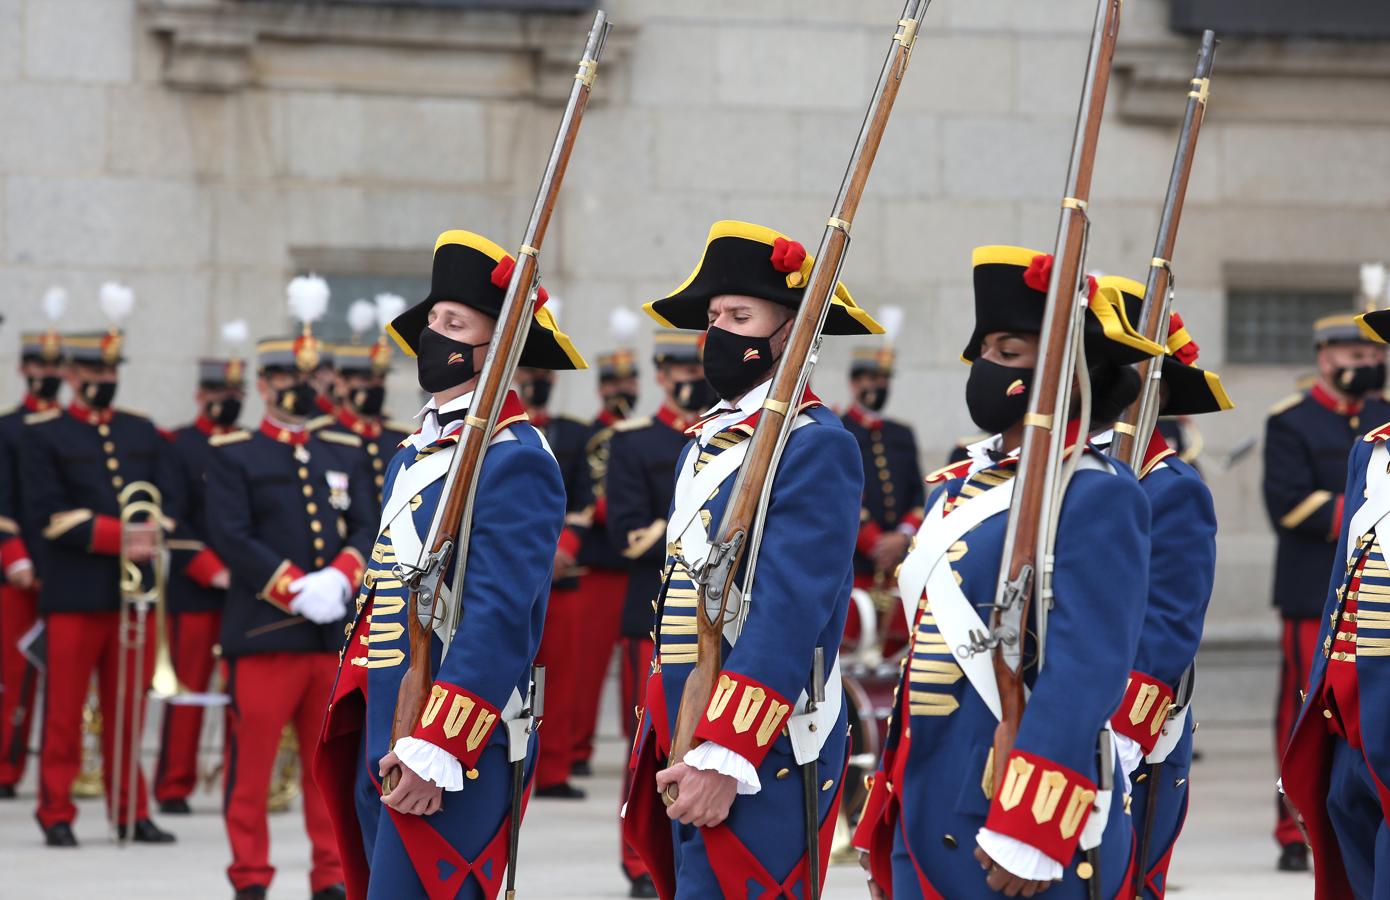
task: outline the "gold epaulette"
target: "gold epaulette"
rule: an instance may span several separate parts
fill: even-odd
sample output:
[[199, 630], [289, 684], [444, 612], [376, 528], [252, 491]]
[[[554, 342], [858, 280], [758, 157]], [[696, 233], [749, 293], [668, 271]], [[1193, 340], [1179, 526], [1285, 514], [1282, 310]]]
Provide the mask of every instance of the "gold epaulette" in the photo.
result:
[[305, 424], [306, 430], [313, 432], [331, 425], [336, 422], [336, 418], [331, 415], [325, 414], [309, 420]]
[[58, 418], [63, 412], [60, 408], [56, 408], [25, 414], [23, 421], [25, 425], [31, 425], [40, 424]]
[[[964, 477], [969, 470], [970, 460], [963, 460], [940, 468], [928, 474], [923, 481], [929, 484], [933, 484], [959, 477]], [[957, 469], [962, 470], [957, 473]]]
[[1296, 392], [1285, 397], [1270, 407], [1268, 413], [1271, 416], [1280, 414], [1299, 404], [1303, 399], [1305, 395], [1301, 392]]
[[223, 434], [213, 435], [209, 437], [209, 445], [213, 447], [219, 447], [249, 440], [252, 436], [250, 431], [243, 429], [229, 432]]
[[650, 416], [620, 420], [611, 427], [614, 432], [624, 432], [641, 429], [650, 426], [653, 420]]
[[363, 441], [361, 437], [357, 435], [328, 430], [315, 431], [315, 437], [329, 442], [357, 448], [363, 447]]

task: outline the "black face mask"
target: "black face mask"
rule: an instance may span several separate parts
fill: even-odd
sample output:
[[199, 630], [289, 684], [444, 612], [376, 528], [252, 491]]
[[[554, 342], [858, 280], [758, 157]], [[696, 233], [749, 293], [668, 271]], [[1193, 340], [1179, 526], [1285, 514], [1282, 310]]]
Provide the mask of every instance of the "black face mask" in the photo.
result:
[[50, 401], [56, 398], [61, 387], [62, 379], [57, 375], [35, 376], [28, 379], [28, 391], [34, 398], [44, 401]]
[[785, 324], [766, 337], [745, 336], [713, 326], [708, 327], [704, 355], [705, 377], [721, 399], [734, 400], [762, 381], [775, 362], [771, 347], [771, 340]]
[[874, 412], [879, 412], [885, 407], [889, 389], [885, 386], [865, 389], [859, 393], [859, 403], [867, 409]]
[[621, 418], [628, 416], [634, 408], [638, 399], [637, 394], [632, 392], [618, 392], [605, 396], [604, 401], [604, 407], [607, 412], [614, 416]]
[[693, 413], [702, 412], [715, 404], [719, 398], [714, 389], [706, 379], [702, 378], [686, 381], [677, 381], [672, 384], [672, 399], [674, 404], [684, 412]]
[[276, 392], [275, 409], [284, 414], [297, 417], [306, 417], [318, 411], [316, 400], [317, 394], [312, 385], [306, 382], [301, 382]]
[[1034, 369], [1003, 366], [977, 358], [971, 366], [966, 387], [966, 402], [972, 421], [982, 430], [990, 434], [1001, 433], [1023, 419], [1028, 409]]
[[431, 394], [439, 393], [458, 386], [470, 380], [477, 374], [473, 361], [477, 345], [453, 340], [426, 326], [422, 331], [418, 340], [417, 375], [419, 384], [424, 391]]
[[374, 416], [379, 415], [384, 407], [385, 386], [377, 385], [352, 390], [349, 396], [353, 406], [360, 414], [367, 416]]
[[236, 423], [240, 415], [242, 407], [242, 401], [236, 397], [230, 397], [224, 400], [210, 402], [204, 406], [204, 414], [214, 424], [220, 426], [229, 426]]
[[1378, 364], [1336, 369], [1334, 373], [1334, 383], [1337, 388], [1353, 396], [1358, 396], [1383, 389], [1386, 383], [1386, 365]]
[[552, 391], [553, 383], [550, 379], [534, 379], [519, 386], [519, 395], [525, 405], [532, 408], [543, 408], [547, 406]]
[[113, 402], [117, 388], [117, 382], [105, 382], [87, 381], [82, 384], [80, 395], [83, 402], [90, 408], [96, 410], [103, 410], [109, 408]]

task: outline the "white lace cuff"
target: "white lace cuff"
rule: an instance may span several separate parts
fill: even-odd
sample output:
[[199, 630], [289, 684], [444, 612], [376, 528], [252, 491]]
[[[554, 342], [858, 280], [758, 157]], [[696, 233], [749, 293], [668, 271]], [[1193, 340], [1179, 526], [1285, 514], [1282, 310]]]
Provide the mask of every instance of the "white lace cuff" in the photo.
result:
[[1131, 775], [1144, 760], [1144, 753], [1140, 745], [1128, 736], [1116, 733], [1114, 737], [1119, 767], [1125, 777], [1125, 794], [1132, 793]]
[[25, 558], [12, 563], [5, 571], [5, 576], [12, 576], [20, 572], [34, 568], [31, 559]]
[[686, 765], [698, 770], [711, 770], [733, 778], [738, 782], [737, 795], [753, 795], [761, 791], [761, 784], [756, 769], [747, 758], [715, 742], [706, 741], [687, 751], [683, 760]]
[[999, 866], [1017, 877], [1037, 881], [1052, 881], [1061, 879], [1064, 873], [1062, 865], [1033, 846], [982, 827], [977, 834], [977, 844]]
[[463, 767], [458, 759], [436, 745], [423, 740], [407, 736], [396, 740], [393, 750], [402, 763], [420, 777], [430, 781], [448, 791], [458, 791], [464, 789]]

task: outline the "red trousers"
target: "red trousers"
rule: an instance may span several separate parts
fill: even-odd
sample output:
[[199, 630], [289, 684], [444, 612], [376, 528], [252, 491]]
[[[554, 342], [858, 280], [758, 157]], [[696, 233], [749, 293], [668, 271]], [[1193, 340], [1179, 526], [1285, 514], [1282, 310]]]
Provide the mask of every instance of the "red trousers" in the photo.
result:
[[305, 825], [312, 846], [311, 892], [344, 882], [344, 874], [327, 809], [312, 775], [313, 756], [337, 671], [337, 657], [330, 653], [266, 653], [227, 660], [228, 694], [224, 818], [233, 859], [227, 873], [234, 889], [269, 885], [276, 871], [269, 861], [268, 795], [283, 728], [292, 723], [298, 738]]
[[[199, 742], [203, 724], [204, 706], [169, 703], [165, 705], [160, 754], [155, 779], [154, 795], [159, 802], [188, 798], [196, 788]], [[217, 644], [220, 624], [220, 611], [175, 613], [169, 620], [169, 644], [174, 668], [181, 684], [191, 691], [204, 692], [208, 690], [216, 663], [212, 648]]]
[[[118, 612], [95, 613], [50, 613], [46, 617], [48, 663], [44, 699], [44, 718], [39, 766], [40, 792], [36, 816], [42, 827], [75, 820], [78, 808], [72, 802], [71, 789], [82, 763], [82, 714], [92, 675], [96, 672], [102, 724], [100, 740], [107, 804], [117, 803], [118, 820], [127, 825], [130, 781], [123, 771], [121, 797], [112, 797], [118, 712], [117, 707], [119, 652]], [[128, 763], [130, 735], [143, 733], [145, 700], [154, 660], [154, 615], [147, 618], [142, 680], [137, 684], [134, 678], [134, 653], [127, 653], [125, 703], [119, 712], [126, 746], [122, 753]], [[147, 791], [141, 765], [136, 766], [135, 820], [148, 818]]]
[[[1310, 668], [1317, 649], [1317, 641], [1321, 620], [1316, 619], [1284, 619], [1281, 643], [1281, 669], [1275, 721], [1275, 741], [1276, 761], [1282, 760], [1302, 703], [1301, 692], [1307, 689]], [[1303, 836], [1280, 796], [1276, 795], [1276, 826], [1273, 834], [1281, 846], [1303, 842]]]
[[583, 577], [579, 591], [583, 613], [582, 639], [576, 649], [576, 721], [572, 762], [588, 761], [592, 757], [604, 680], [620, 637], [621, 618], [626, 594], [628, 578], [626, 571], [606, 569], [592, 569]]
[[545, 667], [545, 680], [542, 722], [539, 732], [535, 782], [537, 788], [551, 787], [566, 782], [569, 777], [577, 728], [577, 675], [578, 663], [577, 646], [585, 628], [584, 612], [580, 590], [553, 590], [549, 597], [542, 640], [536, 662]]
[[[620, 710], [624, 733], [629, 748], [636, 736], [636, 709], [644, 704], [644, 690], [648, 679], [654, 647], [651, 639], [623, 637], [620, 646], [621, 657], [620, 684]], [[648, 872], [634, 848], [621, 838], [623, 820], [619, 819], [621, 855], [621, 866], [630, 879], [635, 879]], [[624, 778], [623, 789], [620, 795], [620, 806], [630, 792], [631, 771], [624, 760], [623, 771]]]
[[37, 617], [37, 592], [20, 590], [5, 583], [0, 575], [0, 786], [13, 786], [22, 779], [26, 765], [38, 671], [19, 650], [18, 641], [33, 625]]

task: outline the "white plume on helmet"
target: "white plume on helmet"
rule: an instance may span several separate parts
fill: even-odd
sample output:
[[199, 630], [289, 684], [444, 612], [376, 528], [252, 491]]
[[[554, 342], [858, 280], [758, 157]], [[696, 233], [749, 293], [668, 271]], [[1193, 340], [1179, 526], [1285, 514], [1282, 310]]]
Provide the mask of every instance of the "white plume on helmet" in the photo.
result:
[[102, 284], [99, 291], [99, 305], [103, 313], [113, 325], [117, 325], [127, 317], [133, 309], [134, 301], [134, 293], [132, 289], [117, 282], [111, 281]]
[[50, 286], [45, 292], [42, 299], [42, 307], [48, 319], [52, 322], [56, 322], [61, 319], [67, 309], [68, 295], [66, 289], [60, 286]]
[[625, 307], [616, 307], [609, 314], [608, 328], [610, 336], [617, 345], [624, 346], [628, 344], [638, 331], [641, 321], [635, 312]]
[[290, 314], [298, 321], [307, 326], [323, 317], [326, 312], [330, 295], [329, 286], [324, 279], [314, 274], [293, 278], [286, 287], [287, 298]]
[[357, 299], [350, 305], [347, 314], [347, 319], [350, 329], [356, 337], [374, 329], [377, 321], [377, 314], [375, 304], [365, 299]]
[[883, 307], [875, 316], [880, 325], [884, 328], [886, 341], [891, 344], [895, 342], [901, 330], [905, 316], [903, 308], [895, 305]]
[[404, 312], [407, 307], [407, 301], [399, 295], [391, 293], [381, 293], [376, 295], [375, 302], [376, 321], [379, 328], [384, 329], [387, 325]]
[[1383, 263], [1363, 263], [1360, 267], [1360, 282], [1362, 295], [1365, 300], [1378, 303], [1383, 298], [1390, 299], [1386, 294], [1387, 280], [1387, 266]]
[[220, 330], [221, 340], [228, 346], [234, 347], [244, 344], [249, 338], [249, 328], [245, 319], [235, 319], [222, 324]]

